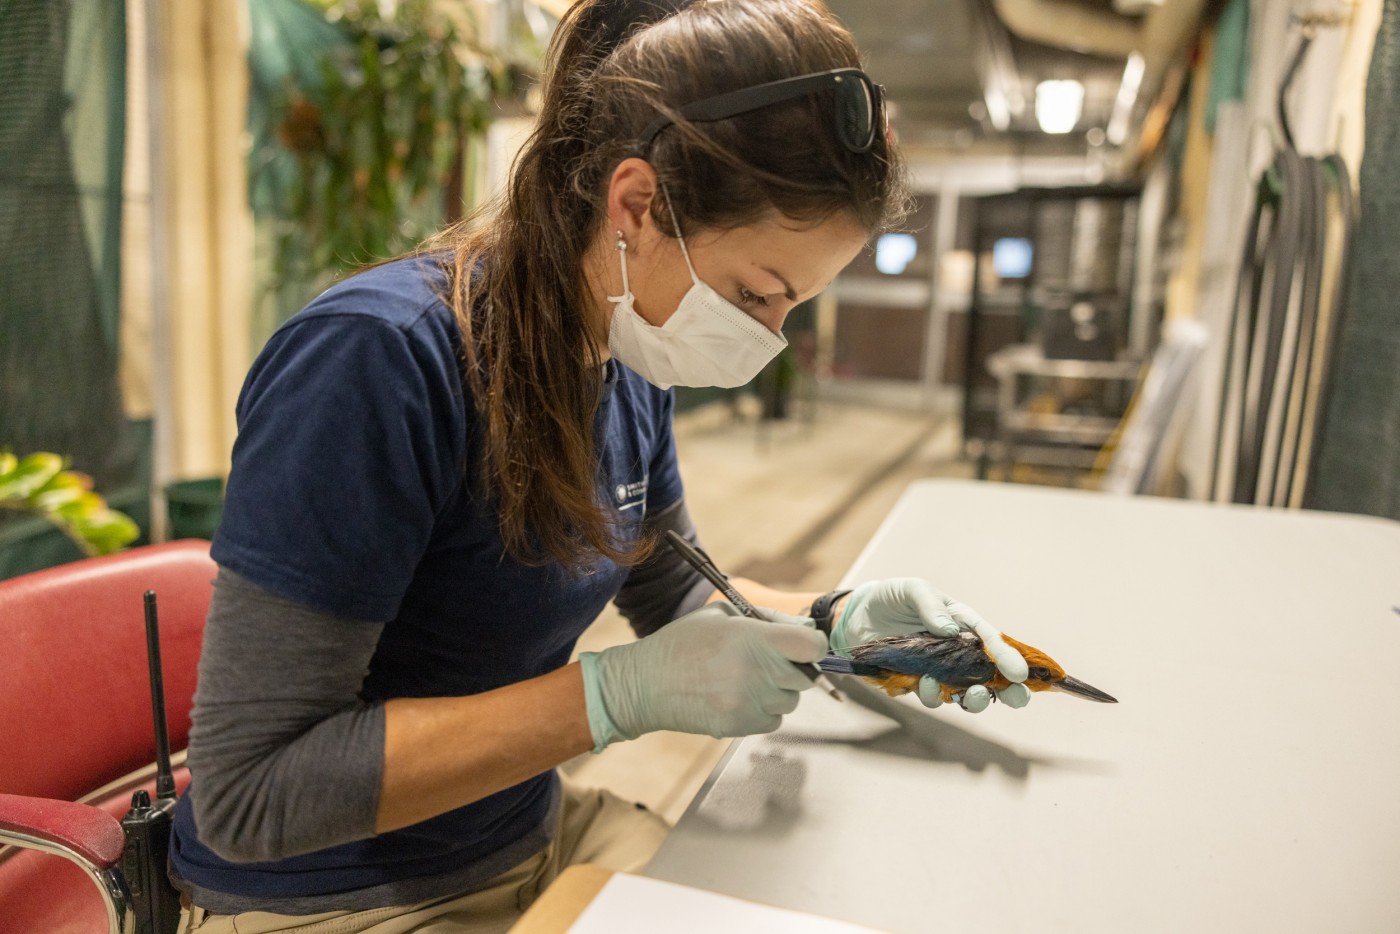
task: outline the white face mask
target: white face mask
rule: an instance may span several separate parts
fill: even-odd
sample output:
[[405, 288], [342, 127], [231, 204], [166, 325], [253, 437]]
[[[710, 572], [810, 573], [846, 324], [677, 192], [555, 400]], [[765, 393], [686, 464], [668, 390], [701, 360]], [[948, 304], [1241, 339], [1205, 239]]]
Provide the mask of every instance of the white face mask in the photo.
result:
[[607, 296], [614, 306], [609, 332], [610, 354], [658, 388], [665, 389], [675, 386], [736, 388], [748, 382], [788, 344], [783, 336], [775, 334], [720, 295], [696, 275], [677, 222], [676, 231], [693, 284], [682, 299], [675, 313], [661, 327], [652, 326], [635, 311], [627, 270], [626, 245], [619, 232], [617, 245], [622, 266], [623, 296]]

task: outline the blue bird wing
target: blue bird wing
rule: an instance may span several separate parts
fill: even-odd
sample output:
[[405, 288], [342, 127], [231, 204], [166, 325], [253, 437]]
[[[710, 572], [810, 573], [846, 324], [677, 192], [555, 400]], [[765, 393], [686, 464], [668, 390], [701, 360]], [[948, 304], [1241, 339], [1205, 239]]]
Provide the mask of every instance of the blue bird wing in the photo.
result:
[[995, 676], [995, 665], [985, 652], [980, 641], [974, 638], [944, 638], [926, 634], [914, 634], [909, 636], [891, 637], [852, 647], [849, 651], [854, 666], [873, 667], [886, 671], [930, 677], [945, 685], [960, 688], [987, 682]]

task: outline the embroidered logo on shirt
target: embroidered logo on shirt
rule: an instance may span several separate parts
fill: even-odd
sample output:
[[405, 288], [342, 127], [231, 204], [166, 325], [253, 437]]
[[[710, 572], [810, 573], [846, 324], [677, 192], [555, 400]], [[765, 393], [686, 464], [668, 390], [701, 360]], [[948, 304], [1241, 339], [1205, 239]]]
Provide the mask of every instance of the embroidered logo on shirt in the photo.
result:
[[648, 483], [647, 477], [641, 480], [625, 484], [618, 484], [613, 491], [620, 511], [639, 506], [644, 506]]

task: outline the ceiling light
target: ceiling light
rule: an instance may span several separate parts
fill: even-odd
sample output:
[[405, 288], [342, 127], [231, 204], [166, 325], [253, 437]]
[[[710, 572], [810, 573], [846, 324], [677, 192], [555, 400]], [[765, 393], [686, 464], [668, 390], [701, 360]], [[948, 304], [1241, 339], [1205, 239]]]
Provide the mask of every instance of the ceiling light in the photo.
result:
[[1048, 80], [1040, 82], [1036, 89], [1035, 111], [1037, 120], [1042, 131], [1048, 134], [1067, 134], [1076, 128], [1081, 115], [1085, 91], [1082, 82], [1071, 80]]

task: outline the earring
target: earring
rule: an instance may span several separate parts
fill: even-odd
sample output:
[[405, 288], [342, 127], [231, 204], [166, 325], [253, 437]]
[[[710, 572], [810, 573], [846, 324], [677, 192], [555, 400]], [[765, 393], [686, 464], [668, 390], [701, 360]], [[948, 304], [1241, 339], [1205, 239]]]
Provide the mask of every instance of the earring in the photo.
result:
[[616, 247], [619, 252], [625, 252], [627, 248], [627, 245], [622, 231], [618, 230], [616, 233], [617, 238]]

